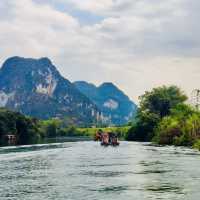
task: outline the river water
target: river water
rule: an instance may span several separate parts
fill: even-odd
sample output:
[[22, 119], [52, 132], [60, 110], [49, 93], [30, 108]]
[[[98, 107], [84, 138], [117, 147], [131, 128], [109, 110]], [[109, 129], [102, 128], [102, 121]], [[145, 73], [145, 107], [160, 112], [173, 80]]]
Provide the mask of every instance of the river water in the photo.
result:
[[191, 149], [176, 147], [156, 147], [143, 143], [136, 143], [122, 142], [119, 147], [102, 147], [96, 142], [86, 141], [88, 142], [68, 142], [60, 144], [55, 144], [0, 148], [0, 200], [122, 200], [154, 200], [158, 199], [175, 200], [200, 200], [200, 153]]

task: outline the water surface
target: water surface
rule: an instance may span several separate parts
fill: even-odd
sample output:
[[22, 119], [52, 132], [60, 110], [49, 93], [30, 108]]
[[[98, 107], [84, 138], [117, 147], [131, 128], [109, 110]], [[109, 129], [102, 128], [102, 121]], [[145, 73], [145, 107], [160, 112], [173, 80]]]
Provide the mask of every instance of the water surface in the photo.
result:
[[122, 142], [120, 146], [116, 148], [110, 147], [102, 147], [97, 143], [89, 141], [85, 142], [70, 142], [59, 144], [55, 144], [0, 148], [0, 199], [3, 200], [93, 200], [112, 200], [110, 199], [119, 200], [152, 200], [161, 199], [172, 200], [199, 200], [200, 194], [200, 153], [191, 149], [176, 147], [156, 147], [143, 143], [136, 143]]

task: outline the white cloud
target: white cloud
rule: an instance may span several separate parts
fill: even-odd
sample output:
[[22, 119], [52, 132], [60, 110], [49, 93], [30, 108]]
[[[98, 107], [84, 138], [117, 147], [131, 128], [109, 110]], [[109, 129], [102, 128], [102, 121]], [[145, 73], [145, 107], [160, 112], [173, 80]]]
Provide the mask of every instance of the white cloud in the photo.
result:
[[29, 0], [22, 0], [18, 1], [12, 1], [7, 9], [10, 10], [10, 14], [12, 17], [7, 20], [0, 20], [0, 29], [1, 33], [0, 37], [1, 43], [1, 55], [7, 56], [15, 54], [17, 55], [32, 56], [39, 56], [47, 54], [47, 55], [56, 54], [61, 51], [58, 49], [62, 47], [63, 43], [59, 38], [69, 37], [76, 32], [79, 27], [78, 21], [68, 15], [55, 10], [48, 6], [40, 6], [35, 4]]
[[110, 9], [113, 5], [113, 0], [102, 0], [98, 1], [88, 0], [58, 0], [58, 1], [66, 4], [66, 3], [68, 4], [69, 3], [74, 6], [82, 10], [85, 10], [93, 12], [101, 12], [108, 9], [109, 7]]
[[[200, 60], [199, 56], [200, 48], [200, 27], [198, 21], [200, 16], [199, 12], [200, 4], [199, 0], [170, 0], [166, 1], [160, 0], [101, 0], [97, 1], [89, 0], [41, 0], [42, 4], [36, 3], [36, 0], [14, 0], [10, 1], [2, 0], [0, 4], [0, 58], [2, 63], [7, 57], [15, 55], [30, 57], [40, 57], [47, 56], [51, 58], [65, 77], [75, 80], [87, 80], [91, 82], [99, 83], [105, 81], [113, 81], [136, 101], [138, 96], [146, 90], [158, 85], [167, 84], [176, 84], [180, 86], [189, 93], [192, 89], [200, 84], [200, 79], [199, 66]], [[91, 13], [102, 16], [102, 21], [91, 24], [81, 24], [80, 17], [87, 17], [86, 15], [82, 16], [82, 12]], [[64, 10], [58, 10], [59, 6], [53, 7], [60, 3], [64, 4], [79, 13], [78, 17], [73, 16]]]

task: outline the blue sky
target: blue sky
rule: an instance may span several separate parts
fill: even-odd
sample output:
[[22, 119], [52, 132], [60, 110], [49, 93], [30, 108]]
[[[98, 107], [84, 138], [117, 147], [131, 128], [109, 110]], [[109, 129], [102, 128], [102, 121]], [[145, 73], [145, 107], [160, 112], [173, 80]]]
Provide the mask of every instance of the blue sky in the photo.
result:
[[48, 5], [52, 6], [55, 9], [61, 11], [59, 12], [67, 13], [74, 17], [75, 18], [77, 18], [81, 25], [90, 25], [98, 23], [100, 23], [104, 18], [105, 17], [98, 14], [93, 13], [89, 11], [80, 9], [76, 7], [75, 7], [73, 3], [67, 1], [47, 0], [33, 0], [33, 2], [35, 2], [39, 4]]
[[95, 83], [97, 85], [105, 81], [112, 81], [128, 94], [133, 100], [137, 101], [139, 96], [145, 91], [157, 86], [165, 84], [176, 84], [190, 94], [193, 88], [198, 88], [200, 84], [200, 60], [199, 56], [200, 52], [200, 28], [199, 24], [200, 14], [200, 0], [167, 0], [169, 1], [158, 0], [74, 0], [0, 0], [0, 57], [1, 65], [7, 57], [16, 55], [26, 57], [49, 57], [64, 76], [72, 81], [79, 80], [84, 80]]

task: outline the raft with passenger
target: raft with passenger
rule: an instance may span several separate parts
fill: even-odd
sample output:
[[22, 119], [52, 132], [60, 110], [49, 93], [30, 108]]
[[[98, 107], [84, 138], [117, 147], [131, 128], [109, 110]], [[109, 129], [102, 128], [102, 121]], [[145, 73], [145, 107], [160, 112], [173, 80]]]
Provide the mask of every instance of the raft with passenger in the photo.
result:
[[110, 132], [104, 132], [101, 130], [97, 131], [97, 132], [95, 136], [95, 141], [100, 141], [102, 146], [110, 146], [108, 145], [115, 146], [119, 146], [119, 144], [120, 144], [116, 133]]

